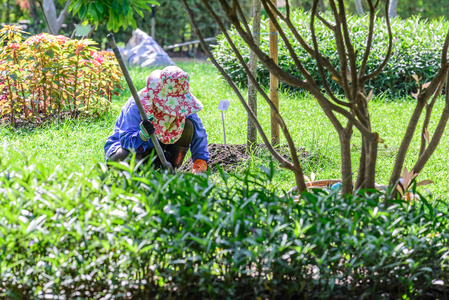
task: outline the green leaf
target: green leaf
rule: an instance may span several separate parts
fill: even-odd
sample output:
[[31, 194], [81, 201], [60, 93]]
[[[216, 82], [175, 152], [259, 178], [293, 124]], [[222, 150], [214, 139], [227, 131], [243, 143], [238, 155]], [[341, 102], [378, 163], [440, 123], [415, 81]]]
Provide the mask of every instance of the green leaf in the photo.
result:
[[54, 58], [54, 54], [55, 54], [53, 49], [48, 49], [50, 50], [46, 50], [45, 53], [45, 54], [51, 58]]

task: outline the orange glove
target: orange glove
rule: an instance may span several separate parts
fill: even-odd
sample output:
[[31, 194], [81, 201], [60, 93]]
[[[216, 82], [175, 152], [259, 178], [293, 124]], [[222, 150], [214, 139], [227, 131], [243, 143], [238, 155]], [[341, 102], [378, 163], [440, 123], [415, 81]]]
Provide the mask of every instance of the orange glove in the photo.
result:
[[206, 171], [208, 166], [207, 167], [207, 163], [203, 160], [201, 159], [197, 159], [197, 161], [196, 159], [193, 165], [192, 172], [192, 173], [196, 175], [202, 173]]

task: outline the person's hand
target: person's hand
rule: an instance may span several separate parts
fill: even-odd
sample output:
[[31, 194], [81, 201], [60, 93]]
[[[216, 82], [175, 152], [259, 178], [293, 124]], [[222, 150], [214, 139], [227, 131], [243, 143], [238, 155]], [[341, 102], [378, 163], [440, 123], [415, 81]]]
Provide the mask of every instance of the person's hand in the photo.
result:
[[208, 166], [207, 167], [207, 163], [203, 160], [201, 159], [197, 159], [197, 161], [196, 159], [193, 165], [192, 172], [192, 173], [196, 175], [202, 173], [206, 171]]
[[142, 140], [143, 141], [145, 142], [149, 140], [150, 139], [150, 135], [154, 133], [155, 130], [153, 125], [150, 121], [146, 120], [145, 120], [140, 123], [140, 130], [139, 135]]

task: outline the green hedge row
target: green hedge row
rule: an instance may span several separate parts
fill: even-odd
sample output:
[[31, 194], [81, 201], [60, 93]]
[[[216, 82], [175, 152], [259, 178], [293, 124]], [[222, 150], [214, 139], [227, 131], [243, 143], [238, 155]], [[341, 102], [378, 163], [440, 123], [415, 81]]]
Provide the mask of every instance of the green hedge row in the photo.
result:
[[116, 164], [116, 169], [112, 171], [101, 165], [91, 170], [48, 169], [42, 165], [31, 165], [18, 172], [9, 169], [4, 158], [0, 167], [0, 297], [8, 299], [163, 299], [167, 298], [196, 299], [315, 298], [387, 298], [394, 299], [427, 296], [441, 297], [431, 285], [435, 280], [449, 281], [448, 254], [448, 204], [422, 198], [412, 203], [389, 201], [386, 207], [378, 192], [368, 196], [340, 197], [336, 191], [305, 193], [300, 203], [267, 188], [272, 180], [273, 170], [264, 169], [257, 175], [246, 174], [240, 177], [223, 174], [219, 183], [206, 176], [172, 175], [151, 171], [133, 172], [133, 165]]
[[[441, 50], [449, 27], [449, 23], [443, 20], [428, 21], [417, 18], [405, 19], [397, 18], [391, 21], [393, 34], [393, 53], [386, 67], [380, 75], [367, 83], [367, 91], [373, 89], [376, 94], [385, 92], [393, 97], [408, 95], [416, 91], [416, 83], [411, 75], [416, 74], [420, 77], [423, 83], [431, 80], [441, 66]], [[247, 86], [247, 78], [224, 35], [219, 35], [214, 53], [217, 59], [234, 81], [242, 86]], [[367, 72], [372, 72], [383, 62], [388, 46], [388, 34], [384, 18], [377, 18], [376, 23], [372, 52], [368, 62]], [[357, 64], [360, 65], [367, 39], [369, 20], [368, 16], [348, 16], [348, 25], [354, 46], [359, 51]], [[320, 50], [325, 56], [329, 57], [332, 64], [338, 68], [339, 62], [333, 33], [317, 20], [318, 25], [316, 29]], [[281, 22], [282, 27], [286, 29], [287, 34], [301, 61], [317, 82], [322, 85], [316, 63], [303, 49], [290, 32], [284, 22]], [[295, 26], [309, 44], [312, 45], [312, 41], [309, 26], [309, 13], [295, 10], [291, 17]], [[279, 36], [279, 64], [285, 71], [302, 78], [281, 38]], [[269, 54], [269, 21], [266, 19], [261, 21], [261, 48], [265, 53]], [[244, 58], [248, 62], [250, 53], [249, 49], [234, 28], [228, 31], [238, 46]], [[257, 71], [258, 80], [265, 86], [269, 87], [269, 72], [259, 63]], [[333, 90], [337, 92], [342, 92], [341, 88], [328, 76], [328, 80]], [[290, 87], [281, 83], [281, 87], [286, 88]]]

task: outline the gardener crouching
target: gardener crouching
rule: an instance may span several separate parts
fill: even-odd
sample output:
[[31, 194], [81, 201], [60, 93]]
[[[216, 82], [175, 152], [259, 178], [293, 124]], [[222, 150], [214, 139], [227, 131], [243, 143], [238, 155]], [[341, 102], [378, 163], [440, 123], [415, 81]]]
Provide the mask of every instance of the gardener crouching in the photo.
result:
[[209, 158], [209, 153], [207, 149], [207, 134], [200, 119], [196, 113], [203, 109], [202, 103], [189, 92], [189, 75], [179, 67], [170, 66], [160, 70], [155, 70], [149, 75], [146, 88], [139, 92], [141, 102], [150, 121], [142, 121], [139, 111], [132, 97], [125, 104], [116, 122], [113, 133], [108, 139], [104, 147], [106, 161], [122, 161], [128, 158], [135, 151], [137, 160], [147, 159], [147, 163], [151, 155], [156, 158], [153, 162], [155, 168], [161, 168], [161, 163], [156, 154], [152, 154], [154, 147], [150, 137], [153, 130], [162, 147], [167, 161], [171, 163], [174, 169], [179, 168], [182, 164], [187, 152], [190, 147], [192, 160], [194, 162], [192, 172], [196, 174], [206, 171]]

